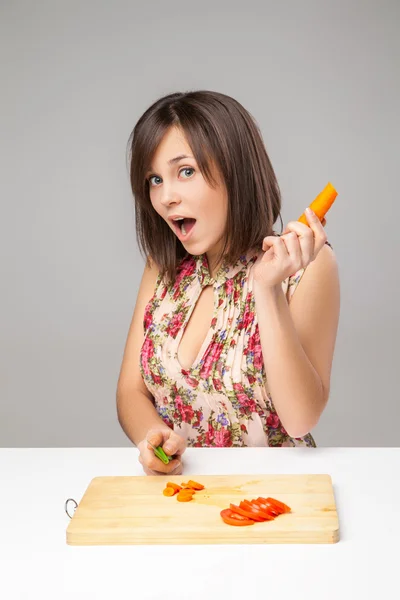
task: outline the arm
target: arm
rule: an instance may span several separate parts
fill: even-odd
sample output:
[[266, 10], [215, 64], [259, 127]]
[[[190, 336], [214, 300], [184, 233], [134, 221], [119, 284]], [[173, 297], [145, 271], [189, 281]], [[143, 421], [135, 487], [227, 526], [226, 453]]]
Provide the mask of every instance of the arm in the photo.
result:
[[147, 432], [152, 429], [171, 431], [158, 414], [154, 406], [152, 396], [144, 383], [139, 367], [139, 361], [140, 351], [144, 338], [143, 323], [145, 307], [153, 294], [156, 281], [159, 272], [155, 265], [148, 263], [144, 270], [132, 319], [126, 342], [117, 388], [117, 413], [119, 422], [127, 437], [136, 445], [145, 438]]
[[137, 390], [120, 390], [117, 393], [117, 410], [119, 422], [123, 430], [129, 439], [137, 446], [139, 442], [145, 439], [147, 433], [152, 429], [159, 431], [164, 430], [170, 432], [170, 429], [159, 416], [152, 402], [148, 396], [141, 391]]
[[339, 281], [337, 264], [332, 250], [326, 244], [318, 254], [314, 261], [308, 265], [289, 305], [281, 285], [266, 289], [259, 287], [254, 281], [254, 294], [258, 319], [261, 345], [269, 388], [276, 410], [284, 427], [291, 437], [301, 437], [309, 432], [317, 423], [326, 405], [329, 395], [331, 370], [339, 318], [340, 300]]

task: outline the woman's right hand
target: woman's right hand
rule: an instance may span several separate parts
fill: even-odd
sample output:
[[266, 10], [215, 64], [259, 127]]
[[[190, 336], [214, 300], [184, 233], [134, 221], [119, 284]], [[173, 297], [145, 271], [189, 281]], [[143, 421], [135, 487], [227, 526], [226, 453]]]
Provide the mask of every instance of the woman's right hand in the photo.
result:
[[[146, 437], [137, 446], [140, 452], [139, 461], [142, 465], [146, 475], [166, 475], [164, 474], [179, 475], [182, 473], [182, 455], [186, 449], [186, 441], [171, 429], [159, 428], [153, 428], [147, 432]], [[148, 441], [156, 447], [161, 446], [167, 455], [176, 457], [166, 465], [154, 454], [154, 450], [148, 443]]]

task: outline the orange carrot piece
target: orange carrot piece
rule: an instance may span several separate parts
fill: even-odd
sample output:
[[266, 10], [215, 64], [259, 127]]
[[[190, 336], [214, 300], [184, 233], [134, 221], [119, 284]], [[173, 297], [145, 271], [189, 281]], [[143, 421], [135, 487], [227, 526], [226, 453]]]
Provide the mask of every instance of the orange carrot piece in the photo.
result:
[[[310, 207], [322, 223], [325, 215], [331, 207], [337, 196], [337, 192], [333, 185], [329, 182], [326, 186], [314, 200], [310, 205]], [[305, 212], [297, 220], [309, 226], [309, 223], [306, 217]]]
[[193, 494], [182, 494], [182, 492], [179, 492], [177, 495], [177, 500], [181, 502], [187, 502], [192, 500], [193, 496]]
[[191, 480], [189, 480], [188, 484], [191, 488], [196, 490], [200, 490], [204, 489], [204, 485], [201, 484], [195, 481]]
[[195, 490], [190, 489], [186, 488], [184, 488], [178, 492], [179, 494], [184, 495], [193, 496], [195, 494]]
[[167, 486], [163, 491], [163, 495], [166, 496], [174, 496], [176, 492], [172, 487]]
[[170, 487], [176, 491], [178, 492], [183, 489], [182, 488], [182, 487], [177, 484], [176, 484], [172, 482], [167, 482], [167, 483], [166, 487]]

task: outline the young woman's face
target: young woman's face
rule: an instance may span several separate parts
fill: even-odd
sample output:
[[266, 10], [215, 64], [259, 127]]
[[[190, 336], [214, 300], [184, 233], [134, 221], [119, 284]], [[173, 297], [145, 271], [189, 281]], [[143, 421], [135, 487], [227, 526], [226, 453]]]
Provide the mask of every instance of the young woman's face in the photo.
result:
[[[149, 192], [152, 205], [156, 211], [166, 222], [190, 254], [195, 255], [207, 253], [210, 266], [220, 250], [224, 234], [226, 222], [228, 201], [225, 186], [215, 169], [212, 176], [218, 180], [218, 186], [215, 190], [209, 186], [200, 171], [182, 131], [173, 126], [165, 135], [158, 147], [152, 162], [152, 167], [145, 177], [149, 180]], [[184, 230], [170, 219], [175, 216], [195, 219], [194, 226], [192, 221], [184, 222]], [[168, 162], [182, 155], [187, 157], [169, 163]]]

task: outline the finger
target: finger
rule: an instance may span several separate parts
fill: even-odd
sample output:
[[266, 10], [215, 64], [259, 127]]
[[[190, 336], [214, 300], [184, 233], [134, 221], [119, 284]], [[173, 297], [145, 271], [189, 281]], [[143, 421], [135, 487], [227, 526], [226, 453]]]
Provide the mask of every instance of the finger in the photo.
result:
[[326, 224], [326, 220], [324, 217], [323, 220], [321, 222], [322, 226], [324, 226], [325, 228]]
[[[153, 470], [143, 465], [143, 469], [146, 475], [160, 476], [164, 476], [167, 474], [166, 473]], [[178, 465], [180, 466], [178, 467], [172, 471], [169, 472], [168, 475], [181, 475], [183, 471], [182, 465]]]
[[170, 473], [181, 465], [181, 459], [177, 458], [172, 460], [167, 464], [165, 464], [156, 456], [152, 450], [150, 451], [146, 449], [143, 454], [143, 460], [145, 465], [151, 470], [166, 474], [166, 473]]
[[175, 455], [176, 456], [181, 456], [185, 452], [186, 448], [186, 442], [184, 438], [172, 431], [170, 435], [163, 445], [163, 449], [167, 455], [171, 456]]
[[299, 239], [298, 235], [294, 232], [290, 232], [281, 237], [285, 244], [293, 266], [293, 273], [303, 267], [303, 259], [302, 250]]
[[164, 441], [164, 432], [160, 429], [152, 429], [147, 432], [146, 439], [146, 441], [151, 443], [147, 444], [147, 448], [151, 450], [151, 448], [150, 444], [151, 444], [156, 447], [161, 446]]
[[308, 209], [305, 212], [307, 220], [312, 231], [314, 235], [315, 241], [315, 253], [317, 253], [325, 243], [327, 236], [323, 224], [314, 212]]
[[[143, 459], [141, 455], [139, 455], [139, 461], [142, 465], [144, 471], [146, 475], [163, 475], [167, 474], [163, 471], [160, 471], [155, 469], [151, 469], [146, 463]], [[181, 474], [183, 470], [181, 461], [175, 468], [171, 468], [173, 469], [167, 473], [173, 475], [177, 475]]]
[[303, 261], [307, 264], [313, 260], [320, 249], [324, 244], [327, 238], [326, 233], [319, 219], [315, 215], [315, 219], [318, 223], [314, 222], [312, 227], [300, 222], [294, 221], [289, 222], [287, 226], [288, 231], [292, 231], [296, 233], [299, 239]]
[[288, 258], [288, 254], [286, 246], [283, 240], [278, 236], [268, 236], [264, 238], [262, 245], [262, 249], [266, 252], [267, 256], [270, 250], [271, 254], [275, 254], [277, 258], [282, 260]]

